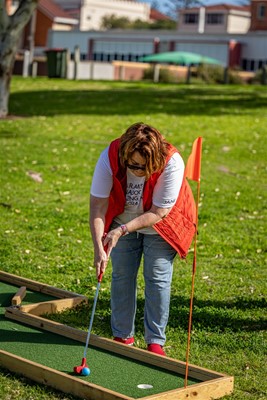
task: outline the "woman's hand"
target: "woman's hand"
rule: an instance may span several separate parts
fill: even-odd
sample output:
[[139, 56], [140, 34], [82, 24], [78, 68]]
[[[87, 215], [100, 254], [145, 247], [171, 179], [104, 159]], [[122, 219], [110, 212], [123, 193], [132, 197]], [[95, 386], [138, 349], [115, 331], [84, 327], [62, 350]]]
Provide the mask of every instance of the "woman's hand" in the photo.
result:
[[106, 268], [108, 263], [109, 257], [106, 252], [104, 246], [101, 247], [94, 251], [94, 265], [96, 269], [96, 275], [97, 279], [99, 278], [100, 274], [104, 274]]
[[107, 255], [108, 259], [112, 250], [116, 245], [119, 239], [122, 235], [122, 231], [120, 226], [110, 231], [104, 238], [103, 244], [106, 249]]

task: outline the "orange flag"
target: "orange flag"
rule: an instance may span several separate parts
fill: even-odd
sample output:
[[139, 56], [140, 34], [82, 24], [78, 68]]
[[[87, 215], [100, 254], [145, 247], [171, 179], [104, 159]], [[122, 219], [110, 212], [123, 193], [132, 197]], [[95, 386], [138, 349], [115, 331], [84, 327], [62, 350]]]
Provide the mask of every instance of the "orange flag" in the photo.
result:
[[188, 179], [193, 180], [198, 182], [200, 181], [201, 167], [201, 163], [202, 143], [202, 137], [198, 137], [194, 142], [192, 147], [192, 151], [189, 157], [187, 162], [185, 171], [185, 175]]

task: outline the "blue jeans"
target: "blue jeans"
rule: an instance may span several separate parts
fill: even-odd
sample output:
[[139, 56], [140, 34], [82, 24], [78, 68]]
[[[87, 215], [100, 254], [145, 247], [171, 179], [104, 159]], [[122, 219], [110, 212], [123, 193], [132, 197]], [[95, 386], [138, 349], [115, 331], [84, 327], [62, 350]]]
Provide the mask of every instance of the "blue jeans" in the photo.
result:
[[135, 232], [120, 238], [116, 246], [111, 252], [112, 270], [111, 301], [111, 325], [113, 336], [123, 338], [134, 337], [137, 294], [137, 276], [142, 256], [143, 255], [145, 290], [144, 323], [145, 333], [145, 340], [147, 344], [156, 343], [163, 346], [166, 339], [165, 330], [168, 322], [173, 264], [176, 252], [160, 235], [148, 235]]

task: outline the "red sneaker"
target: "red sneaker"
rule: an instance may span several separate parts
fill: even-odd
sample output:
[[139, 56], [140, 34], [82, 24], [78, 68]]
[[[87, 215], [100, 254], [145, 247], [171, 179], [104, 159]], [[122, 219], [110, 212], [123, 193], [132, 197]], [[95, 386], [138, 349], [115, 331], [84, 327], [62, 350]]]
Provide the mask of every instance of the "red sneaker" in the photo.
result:
[[166, 354], [163, 349], [161, 345], [153, 343], [151, 344], [149, 344], [147, 348], [148, 351], [164, 356], [166, 356]]
[[134, 337], [124, 339], [119, 337], [114, 337], [114, 341], [116, 341], [127, 345], [131, 345], [130, 346], [134, 344]]

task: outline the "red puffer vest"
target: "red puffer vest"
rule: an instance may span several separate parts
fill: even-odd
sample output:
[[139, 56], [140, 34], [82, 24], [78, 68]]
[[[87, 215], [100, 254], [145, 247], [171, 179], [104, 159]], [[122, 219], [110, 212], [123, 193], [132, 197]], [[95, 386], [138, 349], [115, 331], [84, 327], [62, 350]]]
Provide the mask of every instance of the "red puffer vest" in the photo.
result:
[[[196, 210], [194, 198], [188, 182], [184, 177], [177, 201], [167, 216], [152, 227], [177, 251], [181, 258], [185, 258], [192, 242], [195, 233], [196, 223]], [[120, 139], [117, 139], [110, 143], [109, 152], [109, 160], [113, 175], [113, 186], [110, 195], [108, 209], [105, 218], [105, 232], [108, 232], [113, 219], [124, 211], [125, 201], [125, 196], [127, 180], [126, 169], [121, 167], [118, 154]], [[160, 173], [155, 173], [145, 182], [143, 194], [143, 205], [144, 211], [148, 211], [152, 205], [152, 194]], [[169, 143], [169, 152], [166, 160], [166, 164], [177, 149]]]

